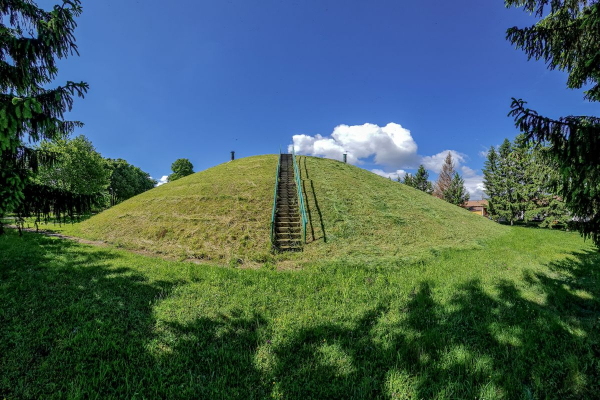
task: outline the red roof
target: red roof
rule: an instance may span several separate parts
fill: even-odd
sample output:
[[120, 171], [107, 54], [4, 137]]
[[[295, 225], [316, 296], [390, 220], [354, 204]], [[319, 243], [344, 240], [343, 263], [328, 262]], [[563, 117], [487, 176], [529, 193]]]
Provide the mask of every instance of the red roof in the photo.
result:
[[470, 200], [466, 202], [463, 206], [466, 207], [482, 207], [482, 206], [487, 208], [488, 206], [488, 200], [484, 200], [486, 199], [482, 200]]

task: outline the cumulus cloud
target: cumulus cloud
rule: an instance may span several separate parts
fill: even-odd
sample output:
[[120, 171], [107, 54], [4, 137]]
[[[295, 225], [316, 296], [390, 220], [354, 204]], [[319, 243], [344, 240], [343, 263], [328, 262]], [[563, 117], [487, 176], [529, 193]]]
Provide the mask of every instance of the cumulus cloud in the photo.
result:
[[411, 135], [410, 131], [395, 123], [390, 123], [383, 127], [367, 123], [363, 125], [338, 125], [328, 138], [318, 134], [314, 136], [303, 135], [293, 135], [293, 143], [288, 150], [294, 148], [297, 153], [342, 160], [342, 154], [346, 153], [350, 164], [362, 164], [366, 158], [373, 157], [374, 163], [393, 168], [413, 168], [418, 161], [417, 145]]
[[406, 174], [407, 172], [403, 170], [397, 170], [394, 172], [386, 172], [380, 169], [373, 169], [370, 171], [380, 176], [387, 178], [392, 178], [393, 180], [397, 180], [398, 178], [402, 179]]
[[168, 182], [168, 176], [164, 175], [166, 176], [162, 176], [158, 182], [157, 181], [156, 187], [160, 186]]
[[478, 174], [475, 170], [472, 169], [467, 166], [461, 166], [460, 169], [465, 183], [465, 187], [469, 193], [472, 200], [478, 200], [483, 198], [484, 192], [483, 175]]
[[432, 171], [436, 173], [440, 172], [444, 163], [448, 153], [450, 152], [453, 160], [457, 168], [466, 161], [467, 156], [466, 155], [453, 150], [445, 150], [441, 152], [431, 156], [422, 157], [421, 162], [425, 168]]
[[375, 124], [366, 123], [362, 125], [338, 125], [329, 136], [323, 136], [319, 134], [312, 136], [303, 134], [293, 135], [293, 144], [287, 148], [290, 153], [293, 147], [296, 153], [333, 159], [342, 161], [342, 155], [346, 152], [348, 164], [360, 165], [371, 161], [382, 168], [370, 169], [373, 173], [388, 178], [396, 179], [404, 177], [406, 173], [405, 169], [415, 169], [422, 163], [426, 169], [435, 173], [440, 172], [448, 152], [452, 154], [456, 169], [461, 172], [465, 181], [465, 186], [473, 199], [480, 199], [483, 193], [483, 176], [465, 165], [468, 156], [455, 150], [445, 150], [430, 156], [422, 156], [417, 153], [418, 147], [409, 130], [396, 123], [389, 123], [382, 127]]

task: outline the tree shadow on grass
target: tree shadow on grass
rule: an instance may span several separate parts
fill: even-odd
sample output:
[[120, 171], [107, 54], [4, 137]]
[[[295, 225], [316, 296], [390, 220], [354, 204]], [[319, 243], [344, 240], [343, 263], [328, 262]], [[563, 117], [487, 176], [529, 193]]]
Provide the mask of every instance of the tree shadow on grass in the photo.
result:
[[600, 392], [600, 276], [600, 257], [595, 253], [576, 253], [571, 259], [551, 265], [551, 274], [530, 275], [528, 288], [540, 295], [530, 299], [531, 291], [526, 295], [513, 282], [501, 281], [495, 286], [495, 293], [489, 294], [476, 279], [461, 285], [449, 301], [443, 304], [436, 301], [432, 285], [425, 281], [411, 295], [411, 300], [404, 304], [381, 303], [349, 326], [326, 324], [300, 331], [288, 342], [276, 350], [277, 365], [272, 372], [272, 379], [282, 379], [282, 391], [290, 398], [390, 398], [596, 398]]
[[[22, 243], [17, 237], [0, 238], [0, 398], [273, 398], [595, 398], [600, 392], [600, 256], [595, 253], [577, 253], [563, 261], [550, 264], [548, 273], [526, 272], [522, 285], [500, 280], [491, 292], [475, 279], [457, 287], [448, 299], [442, 300], [433, 283], [423, 282], [403, 301], [383, 297], [361, 316], [335, 323], [323, 323], [285, 333], [285, 339], [272, 344], [265, 340], [274, 333], [270, 322], [258, 312], [251, 316], [235, 310], [213, 314], [200, 310], [197, 318], [185, 323], [156, 318], [156, 306], [173, 295], [181, 282], [149, 281], [147, 277], [125, 267], [115, 267], [123, 253], [100, 249], [89, 251], [80, 244], [26, 233]], [[166, 308], [167, 312], [177, 312], [178, 308]]]
[[[153, 281], [127, 267], [114, 267], [124, 253], [95, 248], [91, 251], [78, 243], [25, 232], [23, 239], [12, 233], [0, 238], [0, 398], [208, 398], [229, 397], [250, 392], [265, 394], [255, 383], [261, 379], [250, 363], [256, 347], [255, 330], [261, 320], [259, 316], [250, 319], [236, 318], [199, 319], [189, 326], [169, 326], [176, 340], [158, 331], [154, 307], [168, 297], [180, 282]], [[171, 343], [175, 343], [170, 350], [164, 351]], [[147, 259], [149, 266], [156, 260]]]
[[[300, 164], [304, 166], [304, 177], [302, 180], [302, 190], [304, 194], [306, 209], [312, 240], [313, 242], [322, 238], [324, 243], [327, 243], [327, 238], [324, 224], [322, 214], [320, 209], [313, 182], [310, 177], [306, 163], [306, 157], [302, 157]], [[316, 236], [315, 231], [315, 224], [313, 221], [313, 209], [317, 214], [314, 220], [318, 219], [319, 226], [316, 228], [320, 230], [320, 236]], [[307, 189], [307, 181], [310, 188], [310, 198]]]

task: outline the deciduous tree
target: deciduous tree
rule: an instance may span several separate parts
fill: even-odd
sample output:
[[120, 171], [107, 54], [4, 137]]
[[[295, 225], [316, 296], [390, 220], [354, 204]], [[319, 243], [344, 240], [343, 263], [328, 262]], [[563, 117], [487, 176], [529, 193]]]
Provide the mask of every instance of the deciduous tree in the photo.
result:
[[152, 179], [149, 174], [143, 171], [138, 167], [131, 165], [127, 161], [120, 159], [107, 159], [106, 161], [110, 174], [110, 180], [109, 191], [111, 198], [111, 206], [151, 189], [157, 184], [156, 180]]
[[45, 141], [41, 143], [39, 147], [42, 151], [56, 154], [56, 161], [49, 165], [41, 166], [34, 180], [39, 184], [80, 195], [97, 195], [105, 193], [109, 184], [109, 177], [110, 173], [106, 168], [104, 160], [91, 143], [85, 136], [81, 135], [71, 139], [60, 139], [53, 142]]
[[192, 174], [194, 173], [192, 163], [188, 159], [183, 158], [175, 160], [171, 167], [173, 173], [169, 175], [168, 180], [170, 182]]

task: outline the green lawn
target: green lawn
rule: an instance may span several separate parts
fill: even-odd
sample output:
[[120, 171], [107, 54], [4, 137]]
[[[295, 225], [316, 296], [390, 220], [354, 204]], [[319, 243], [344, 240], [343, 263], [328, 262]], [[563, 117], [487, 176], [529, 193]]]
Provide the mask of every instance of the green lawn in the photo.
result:
[[0, 238], [0, 399], [100, 398], [241, 398], [367, 398], [415, 399], [420, 398], [547, 398], [566, 399], [599, 398], [600, 387], [600, 255], [575, 234], [523, 228], [508, 228], [502, 236], [469, 250], [439, 250], [418, 261], [355, 258], [307, 265], [300, 271], [277, 271], [268, 267], [252, 270], [180, 263], [28, 233], [20, 238], [13, 232]]

